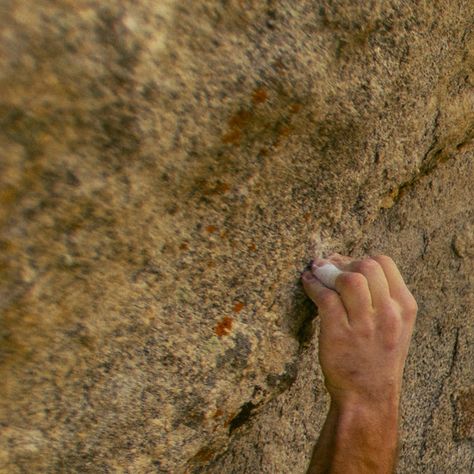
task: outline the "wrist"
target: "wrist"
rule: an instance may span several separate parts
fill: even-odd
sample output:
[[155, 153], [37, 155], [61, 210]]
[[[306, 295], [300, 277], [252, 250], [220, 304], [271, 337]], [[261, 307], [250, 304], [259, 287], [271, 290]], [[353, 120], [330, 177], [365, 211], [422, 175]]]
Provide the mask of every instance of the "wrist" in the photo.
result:
[[341, 412], [357, 412], [359, 411], [367, 413], [373, 412], [381, 414], [394, 414], [398, 415], [398, 411], [400, 399], [400, 391], [394, 390], [381, 394], [367, 394], [361, 395], [357, 393], [331, 393], [331, 406]]
[[386, 447], [390, 449], [396, 448], [398, 440], [399, 410], [399, 396], [395, 394], [381, 400], [367, 399], [356, 396], [352, 396], [341, 399], [331, 399], [330, 411], [337, 420], [338, 427], [336, 436], [339, 442], [343, 445], [348, 441], [354, 439], [354, 436], [365, 439], [367, 444], [376, 446], [382, 438]]
[[398, 398], [387, 399], [382, 401], [368, 401], [357, 398], [341, 400], [331, 400], [330, 409], [342, 422], [346, 419], [355, 420], [362, 422], [367, 422], [373, 424], [383, 423], [386, 427], [398, 425], [399, 411], [399, 403]]
[[381, 427], [385, 432], [389, 431], [398, 432], [399, 408], [399, 394], [387, 394], [382, 398], [371, 398], [361, 397], [355, 394], [347, 395], [340, 398], [331, 397], [331, 409], [336, 415], [342, 425], [353, 425], [370, 426], [376, 431]]

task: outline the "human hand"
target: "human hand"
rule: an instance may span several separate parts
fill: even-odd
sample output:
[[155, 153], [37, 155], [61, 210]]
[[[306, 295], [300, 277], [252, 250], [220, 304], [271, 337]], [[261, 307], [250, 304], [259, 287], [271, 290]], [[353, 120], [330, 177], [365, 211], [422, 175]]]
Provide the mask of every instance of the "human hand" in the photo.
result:
[[304, 288], [307, 294], [319, 308], [320, 322], [319, 357], [327, 388], [332, 400], [338, 404], [366, 402], [372, 404], [391, 402], [398, 404], [404, 366], [416, 317], [417, 307], [416, 301], [406, 286], [400, 273], [392, 259], [386, 256], [378, 256], [361, 260], [356, 260], [333, 253], [328, 259], [316, 259], [312, 267], [331, 262], [343, 271], [335, 280], [336, 291], [327, 288], [309, 271], [304, 272], [302, 276]]

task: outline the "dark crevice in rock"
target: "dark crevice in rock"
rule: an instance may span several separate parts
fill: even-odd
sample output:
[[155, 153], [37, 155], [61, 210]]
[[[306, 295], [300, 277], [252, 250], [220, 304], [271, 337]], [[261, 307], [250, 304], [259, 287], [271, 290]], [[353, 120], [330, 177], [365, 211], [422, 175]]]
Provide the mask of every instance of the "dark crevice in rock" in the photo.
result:
[[297, 334], [297, 339], [300, 345], [300, 349], [307, 346], [310, 342], [313, 335], [313, 327], [312, 323], [314, 319], [314, 310], [308, 317], [303, 320]]
[[[394, 194], [394, 205], [405, 195], [407, 191], [419, 182], [420, 180], [436, 171], [440, 164], [456, 159], [456, 155], [448, 151], [443, 147], [437, 147], [438, 141], [435, 136], [433, 141], [429, 148], [422, 158], [422, 163], [418, 171], [408, 180], [400, 184], [397, 190]], [[456, 150], [461, 151], [467, 146], [471, 145], [474, 131], [472, 127], [465, 133], [463, 140], [455, 146]], [[439, 112], [438, 112], [435, 119], [435, 124], [433, 134], [434, 136], [439, 118]]]
[[[417, 173], [408, 180], [399, 185], [394, 197], [394, 204], [398, 203], [403, 196], [423, 178], [429, 175], [435, 171], [441, 163], [445, 163], [446, 161], [454, 159], [455, 155], [447, 154], [444, 149], [437, 149], [434, 143], [425, 155], [422, 161], [422, 165]], [[428, 159], [427, 157], [431, 152], [431, 155]]]
[[285, 369], [282, 373], [278, 374], [268, 374], [266, 378], [267, 383], [269, 387], [276, 388], [277, 395], [288, 389], [292, 385], [295, 380], [297, 375], [297, 371], [296, 360], [294, 360], [285, 364]]
[[250, 401], [243, 404], [239, 412], [231, 421], [229, 425], [229, 434], [232, 434], [233, 431], [241, 426], [249, 420], [252, 415], [252, 412], [256, 406]]

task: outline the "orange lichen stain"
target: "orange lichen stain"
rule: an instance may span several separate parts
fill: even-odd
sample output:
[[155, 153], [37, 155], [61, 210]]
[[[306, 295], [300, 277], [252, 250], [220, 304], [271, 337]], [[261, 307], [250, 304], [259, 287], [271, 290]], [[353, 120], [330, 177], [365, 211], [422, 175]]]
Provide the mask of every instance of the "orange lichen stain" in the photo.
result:
[[229, 119], [229, 126], [232, 128], [242, 128], [247, 125], [250, 120], [252, 115], [249, 111], [243, 110], [241, 110]]
[[302, 104], [298, 103], [293, 103], [290, 107], [290, 112], [293, 113], [297, 113], [301, 110], [302, 106]]
[[224, 336], [229, 334], [231, 330], [233, 322], [233, 318], [226, 316], [216, 325], [215, 330], [216, 335], [220, 337]]
[[230, 186], [226, 183], [222, 182], [223, 183], [218, 183], [214, 188], [216, 193], [225, 193], [229, 191], [230, 190]]
[[208, 233], [215, 233], [217, 231], [217, 227], [213, 225], [209, 225], [205, 228]]
[[307, 222], [309, 221], [311, 217], [311, 213], [305, 213], [303, 216], [304, 220]]
[[189, 247], [187, 243], [185, 242], [184, 242], [180, 244], [179, 249], [182, 250], [188, 250]]
[[230, 144], [239, 144], [242, 138], [242, 131], [248, 124], [252, 116], [250, 112], [245, 110], [241, 110], [230, 118], [228, 123], [229, 125], [229, 130], [222, 138], [223, 143]]
[[203, 463], [210, 461], [214, 455], [215, 454], [213, 450], [212, 450], [207, 447], [203, 447], [194, 455], [192, 459], [194, 462]]
[[214, 432], [218, 430], [221, 426], [222, 420], [221, 420], [224, 415], [224, 411], [221, 409], [219, 408], [218, 407], [212, 416], [214, 426], [212, 431]]
[[254, 251], [256, 251], [257, 247], [256, 247], [255, 243], [252, 243], [248, 246], [249, 250]]
[[237, 144], [240, 142], [241, 138], [241, 131], [239, 130], [231, 130], [231, 131], [225, 134], [222, 138], [222, 142], [226, 144]]
[[292, 128], [288, 126], [283, 126], [278, 130], [276, 139], [273, 145], [275, 146], [279, 146], [286, 137], [288, 137], [292, 130]]
[[245, 306], [244, 303], [240, 302], [236, 302], [233, 308], [233, 311], [237, 313], [241, 311], [244, 307]]
[[263, 103], [267, 100], [268, 96], [268, 95], [267, 91], [263, 88], [259, 88], [254, 91], [252, 98], [252, 101], [255, 105]]
[[220, 181], [216, 182], [210, 182], [201, 178], [196, 180], [196, 186], [200, 191], [203, 195], [210, 196], [218, 194], [222, 194], [228, 192], [230, 188], [229, 184]]

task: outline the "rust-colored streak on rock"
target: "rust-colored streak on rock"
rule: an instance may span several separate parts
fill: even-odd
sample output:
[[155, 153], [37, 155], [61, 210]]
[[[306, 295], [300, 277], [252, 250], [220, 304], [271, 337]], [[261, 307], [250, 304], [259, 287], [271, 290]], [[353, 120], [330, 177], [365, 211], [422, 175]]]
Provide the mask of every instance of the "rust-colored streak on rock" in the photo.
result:
[[206, 231], [211, 234], [216, 232], [217, 231], [217, 227], [213, 225], [209, 225], [206, 227]]
[[223, 426], [227, 428], [238, 413], [239, 412], [235, 412], [226, 419]]
[[286, 70], [286, 67], [284, 63], [281, 59], [278, 59], [273, 65], [273, 67], [277, 73], [281, 76], [281, 75], [285, 74]]
[[274, 146], [278, 146], [289, 136], [292, 131], [292, 127], [288, 126], [281, 126], [277, 132], [277, 136], [274, 142]]
[[196, 182], [196, 186], [204, 196], [212, 196], [214, 195], [227, 193], [230, 189], [229, 183], [219, 181], [215, 182], [209, 181], [205, 179], [197, 179]]
[[236, 145], [239, 144], [242, 138], [242, 133], [244, 129], [248, 126], [251, 119], [252, 115], [249, 111], [245, 110], [241, 110], [231, 117], [228, 122], [229, 126], [229, 130], [222, 138], [223, 143]]
[[215, 330], [216, 335], [220, 337], [224, 336], [229, 334], [231, 330], [233, 322], [233, 318], [226, 316], [216, 325]]
[[268, 99], [268, 95], [267, 91], [263, 88], [259, 88], [254, 91], [252, 98], [252, 101], [255, 105], [263, 103]]
[[239, 143], [241, 139], [241, 135], [242, 135], [240, 130], [231, 130], [231, 131], [225, 134], [222, 138], [223, 143], [228, 144], [237, 144]]
[[230, 187], [227, 183], [218, 183], [215, 187], [215, 192], [220, 194], [221, 193], [225, 193], [229, 191]]
[[244, 303], [240, 302], [236, 302], [233, 308], [233, 311], [237, 313], [241, 311], [244, 307], [245, 306]]
[[301, 110], [302, 106], [302, 104], [298, 103], [292, 103], [290, 107], [290, 112], [293, 113], [297, 113]]
[[229, 119], [229, 126], [232, 128], [242, 128], [248, 125], [252, 115], [249, 111], [243, 110], [241, 110]]
[[197, 463], [204, 463], [210, 461], [214, 455], [214, 451], [206, 447], [200, 449], [193, 458], [192, 460]]

